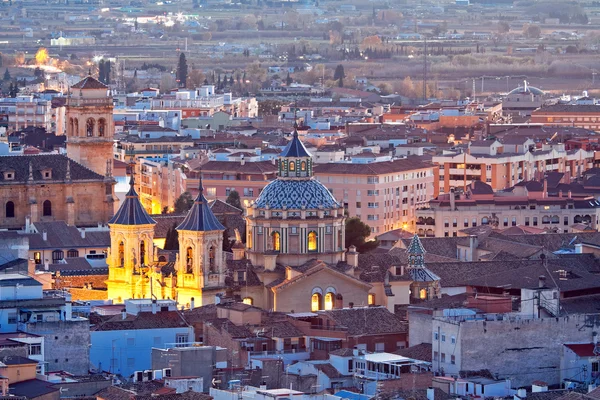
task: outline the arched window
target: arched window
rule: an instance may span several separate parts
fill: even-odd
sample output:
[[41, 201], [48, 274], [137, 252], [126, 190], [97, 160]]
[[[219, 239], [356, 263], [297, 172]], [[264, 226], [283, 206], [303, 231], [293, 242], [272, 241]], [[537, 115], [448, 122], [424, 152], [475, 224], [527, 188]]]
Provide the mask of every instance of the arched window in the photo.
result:
[[186, 273], [193, 273], [193, 249], [190, 247], [189, 246], [186, 250]]
[[5, 212], [6, 218], [14, 218], [15, 216], [15, 211], [14, 202], [10, 201], [8, 201], [5, 206]]
[[311, 251], [316, 251], [317, 249], [317, 236], [316, 232], [312, 231], [308, 233], [308, 250]]
[[67, 256], [68, 258], [72, 258], [79, 257], [79, 251], [75, 249], [70, 249], [69, 251], [68, 249]]
[[98, 121], [98, 136], [100, 137], [104, 137], [106, 133], [106, 121], [104, 118], [100, 118]]
[[80, 135], [79, 130], [78, 118], [77, 120], [75, 117], [74, 122], [74, 136], [78, 136]]
[[64, 252], [61, 250], [54, 250], [52, 253], [52, 261], [53, 263], [57, 263], [62, 260], [64, 259]]
[[295, 163], [294, 161], [290, 161], [289, 164], [289, 170], [291, 171], [295, 171]]
[[489, 220], [488, 217], [483, 217], [481, 221], [482, 226], [483, 225], [487, 225], [489, 224]]
[[140, 243], [140, 264], [142, 265], [146, 265], [146, 250], [145, 241], [142, 240]]
[[425, 288], [421, 288], [419, 292], [419, 298], [423, 300], [426, 299], [427, 299], [427, 289]]
[[321, 309], [321, 303], [322, 297], [320, 293], [314, 293], [311, 298], [311, 311], [317, 311]]
[[158, 261], [161, 262], [166, 262], [167, 260], [165, 256], [164, 255], [160, 255], [162, 256], [159, 256]]
[[253, 305], [253, 299], [250, 297], [245, 297], [242, 302], [245, 304], [249, 305]]
[[209, 249], [209, 265], [210, 273], [214, 273], [215, 271], [215, 250], [214, 246], [211, 246]]
[[377, 304], [375, 302], [375, 294], [371, 293], [369, 293], [368, 296], [368, 305], [373, 305]]
[[326, 293], [324, 301], [324, 309], [327, 310], [332, 310], [334, 307], [334, 294], [330, 292], [329, 292], [327, 293]]
[[302, 161], [301, 164], [301, 171], [306, 171], [306, 161]]
[[68, 134], [70, 135], [74, 135], [74, 122], [73, 118], [70, 118], [69, 121], [68, 130]]
[[95, 122], [93, 118], [88, 118], [86, 122], [86, 135], [87, 137], [91, 137], [94, 136], [94, 128]]
[[120, 267], [124, 267], [124, 243], [122, 240], [118, 245], [118, 259], [119, 265]]
[[45, 200], [43, 203], [43, 216], [52, 216], [52, 204], [50, 200]]
[[281, 245], [280, 237], [280, 233], [275, 231], [276, 232], [273, 232], [271, 236], [272, 238], [272, 249], [275, 251], [280, 251], [280, 243]]

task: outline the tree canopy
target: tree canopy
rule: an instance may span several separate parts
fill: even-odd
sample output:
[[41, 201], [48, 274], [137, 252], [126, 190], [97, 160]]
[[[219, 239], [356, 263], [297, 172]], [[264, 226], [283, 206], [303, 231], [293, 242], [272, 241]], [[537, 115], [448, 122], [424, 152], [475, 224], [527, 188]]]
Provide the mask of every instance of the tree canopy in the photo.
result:
[[353, 245], [354, 245], [359, 253], [365, 253], [371, 251], [379, 246], [379, 240], [373, 240], [369, 241], [365, 240], [371, 235], [371, 230], [369, 226], [361, 221], [358, 217], [353, 217], [348, 219], [347, 218], [345, 229], [345, 243], [346, 249]]
[[185, 213], [190, 210], [194, 202], [194, 200], [191, 194], [187, 191], [183, 193], [179, 196], [179, 198], [175, 201], [174, 208], [174, 212], [177, 214], [181, 214]]
[[237, 192], [238, 191], [232, 190], [228, 196], [226, 200], [226, 203], [230, 205], [239, 209], [242, 209], [242, 207], [239, 193]]

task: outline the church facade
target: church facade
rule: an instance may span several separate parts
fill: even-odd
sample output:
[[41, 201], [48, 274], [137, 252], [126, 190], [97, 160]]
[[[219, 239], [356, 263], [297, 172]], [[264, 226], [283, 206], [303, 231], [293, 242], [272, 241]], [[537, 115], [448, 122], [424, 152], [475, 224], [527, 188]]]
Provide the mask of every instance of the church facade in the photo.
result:
[[408, 264], [393, 266], [361, 266], [355, 248], [345, 249], [345, 217], [343, 208], [326, 187], [312, 177], [312, 158], [294, 130], [292, 138], [280, 156], [278, 178], [266, 186], [256, 200], [246, 209], [246, 245], [238, 236], [230, 254], [223, 251], [223, 232], [226, 228], [215, 218], [204, 196], [201, 178], [199, 192], [191, 209], [177, 227], [179, 246], [174, 261], [161, 260], [153, 243], [155, 222], [144, 209], [134, 188], [133, 179], [125, 200], [115, 215], [109, 222], [111, 237], [109, 256], [108, 298], [116, 302], [132, 298], [174, 299], [185, 308], [214, 303], [217, 295], [233, 296], [246, 303], [268, 310], [284, 312], [306, 312], [373, 305], [384, 305], [393, 312], [394, 306], [439, 296], [439, 279], [424, 266], [424, 249], [416, 235], [408, 251]]
[[0, 229], [22, 229], [26, 224], [27, 217], [32, 222], [47, 222], [64, 220], [69, 224], [81, 227], [95, 226], [99, 223], [105, 223], [114, 214], [114, 181], [111, 170], [113, 157], [112, 151], [114, 128], [112, 113], [112, 100], [107, 87], [90, 76], [72, 87], [72, 91], [67, 101], [67, 121], [72, 121], [67, 128], [67, 155], [51, 154], [7, 156], [0, 157]]

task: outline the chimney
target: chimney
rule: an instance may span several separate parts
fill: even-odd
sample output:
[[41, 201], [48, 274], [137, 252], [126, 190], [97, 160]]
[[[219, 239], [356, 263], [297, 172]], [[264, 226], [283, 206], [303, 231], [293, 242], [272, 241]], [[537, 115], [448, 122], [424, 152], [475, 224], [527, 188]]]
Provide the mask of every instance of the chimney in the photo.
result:
[[450, 208], [452, 211], [456, 209], [455, 200], [456, 200], [455, 197], [454, 188], [451, 188], [449, 195], [450, 197]]
[[427, 390], [427, 400], [434, 400], [435, 398], [434, 392], [434, 388], [432, 387], [428, 387]]
[[127, 317], [126, 309], [122, 309], [121, 314], [122, 312], [122, 318], [124, 321]]
[[195, 299], [193, 296], [190, 300], [190, 309], [194, 309], [195, 307]]
[[85, 228], [81, 228], [80, 232], [81, 234], [81, 238], [84, 239], [85, 239], [86, 235]]
[[561, 189], [559, 192], [559, 198], [562, 198], [563, 196], [563, 192]]
[[465, 261], [471, 261], [471, 262], [476, 260], [476, 255], [478, 244], [478, 239], [476, 235], [470, 235], [469, 238], [469, 257], [471, 258]]
[[570, 199], [572, 197], [572, 193], [570, 189], [568, 192], [568, 198]]
[[156, 314], [157, 312], [157, 304], [156, 299], [152, 299], [152, 314]]
[[356, 247], [353, 245], [351, 245], [348, 250], [346, 254], [346, 262], [350, 265], [355, 268], [358, 267], [358, 257], [359, 253], [356, 251]]
[[44, 230], [43, 229], [42, 236], [43, 241], [47, 241], [47, 232], [48, 231]]
[[538, 283], [538, 287], [541, 288], [545, 288], [546, 286], [546, 277], [544, 275], [540, 275], [539, 278]]
[[521, 399], [525, 399], [527, 395], [526, 389], [524, 388], [519, 388], [517, 391], [517, 397]]
[[25, 232], [27, 233], [31, 233], [31, 218], [28, 214], [28, 216], [26, 216], [25, 227]]

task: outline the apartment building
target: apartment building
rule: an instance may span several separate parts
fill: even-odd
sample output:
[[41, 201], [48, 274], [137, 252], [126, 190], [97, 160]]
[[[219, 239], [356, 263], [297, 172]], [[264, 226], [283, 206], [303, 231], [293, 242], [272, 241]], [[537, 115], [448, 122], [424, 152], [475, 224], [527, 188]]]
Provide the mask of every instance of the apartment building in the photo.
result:
[[327, 187], [338, 201], [342, 202], [349, 216], [357, 216], [371, 227], [371, 232], [376, 235], [399, 228], [415, 232], [416, 209], [427, 207], [428, 202], [437, 196], [438, 171], [437, 167], [416, 157], [364, 164], [337, 163], [317, 164], [314, 168], [314, 177]]
[[600, 105], [586, 104], [556, 104], [539, 108], [531, 113], [531, 123], [538, 123], [550, 126], [565, 126], [576, 127], [600, 131]]
[[459, 231], [483, 225], [489, 225], [498, 229], [520, 226], [537, 233], [563, 233], [578, 232], [597, 229], [600, 216], [600, 202], [593, 197], [574, 197], [570, 191], [566, 193], [560, 192], [554, 197], [548, 196], [547, 181], [541, 182], [536, 181], [524, 182], [504, 192], [495, 192], [490, 185], [480, 181], [473, 181], [464, 190], [443, 194], [429, 203], [429, 208], [417, 210], [417, 232], [420, 236], [453, 237], [459, 236]]
[[472, 141], [467, 149], [458, 149], [454, 151], [448, 151], [433, 157], [433, 162], [439, 166], [439, 184], [440, 192], [447, 193], [453, 188], [464, 188], [475, 179], [489, 184], [493, 190], [503, 190], [525, 180], [539, 179], [545, 172], [559, 172], [564, 173], [564, 183], [570, 183], [575, 178], [580, 177], [583, 172], [593, 166], [594, 152], [582, 149], [566, 150], [564, 144], [545, 144], [539, 149], [535, 149], [535, 144], [532, 140], [523, 139], [522, 143], [502, 143], [496, 140]]
[[189, 147], [193, 147], [195, 142], [193, 138], [189, 136], [164, 136], [156, 138], [141, 138], [135, 135], [130, 135], [118, 142], [114, 148], [114, 158], [121, 161], [128, 162], [131, 156], [136, 160], [140, 158], [171, 157], [178, 156], [181, 150]]
[[32, 95], [22, 95], [15, 98], [0, 98], [0, 114], [6, 114], [9, 116], [8, 121], [8, 127], [9, 131], [17, 131], [32, 126], [45, 128], [47, 132], [52, 132], [56, 127], [51, 101], [43, 99], [36, 98]]
[[[205, 195], [208, 200], [217, 199], [225, 201], [231, 192], [235, 190], [239, 193], [241, 202], [243, 206], [247, 206], [258, 197], [263, 188], [270, 182], [276, 178], [278, 169], [274, 161], [265, 161], [249, 162], [243, 160], [239, 161], [210, 161], [203, 165], [201, 169]], [[188, 186], [193, 183], [188, 182]]]
[[139, 185], [139, 195], [141, 203], [148, 213], [153, 214], [161, 214], [164, 209], [171, 210], [177, 199], [185, 190], [185, 181], [186, 176], [182, 171], [179, 164], [171, 162], [166, 158], [139, 158], [138, 174], [139, 178], [136, 183]]

